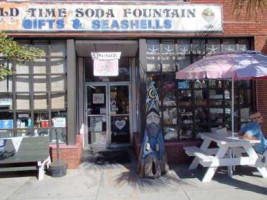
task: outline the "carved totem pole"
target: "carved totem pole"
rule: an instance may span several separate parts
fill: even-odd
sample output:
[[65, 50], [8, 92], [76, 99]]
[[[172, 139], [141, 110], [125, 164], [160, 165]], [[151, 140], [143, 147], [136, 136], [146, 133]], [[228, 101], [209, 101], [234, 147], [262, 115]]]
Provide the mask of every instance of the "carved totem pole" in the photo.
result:
[[139, 158], [138, 169], [138, 173], [140, 177], [157, 178], [168, 171], [169, 169], [167, 162], [163, 137], [161, 130], [160, 122], [159, 107], [159, 99], [157, 91], [154, 86], [154, 82], [151, 82], [149, 87], [147, 91], [146, 106], [146, 125], [140, 154]]

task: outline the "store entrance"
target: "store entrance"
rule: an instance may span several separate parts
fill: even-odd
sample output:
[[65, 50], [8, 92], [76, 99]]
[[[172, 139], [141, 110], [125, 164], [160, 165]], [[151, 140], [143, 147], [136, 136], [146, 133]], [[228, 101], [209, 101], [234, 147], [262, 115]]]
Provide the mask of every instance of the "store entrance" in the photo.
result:
[[99, 82], [97, 83], [90, 83], [86, 84], [86, 112], [88, 132], [88, 142], [92, 148], [109, 148], [107, 147], [117, 148], [129, 146], [130, 142], [130, 122], [131, 124], [130, 115], [130, 96], [129, 83], [108, 82], [108, 83]]

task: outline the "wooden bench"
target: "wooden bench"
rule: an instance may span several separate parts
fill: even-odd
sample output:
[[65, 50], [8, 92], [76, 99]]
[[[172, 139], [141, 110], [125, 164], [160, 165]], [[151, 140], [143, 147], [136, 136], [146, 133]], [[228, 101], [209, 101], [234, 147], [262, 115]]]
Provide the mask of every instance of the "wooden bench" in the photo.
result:
[[6, 138], [7, 140], [5, 148], [0, 159], [0, 172], [19, 171], [27, 171], [31, 170], [38, 171], [38, 180], [42, 180], [44, 176], [45, 168], [48, 168], [51, 161], [49, 150], [49, 138], [46, 136], [39, 136], [35, 137], [23, 137], [17, 152], [14, 147], [13, 143], [11, 139]]

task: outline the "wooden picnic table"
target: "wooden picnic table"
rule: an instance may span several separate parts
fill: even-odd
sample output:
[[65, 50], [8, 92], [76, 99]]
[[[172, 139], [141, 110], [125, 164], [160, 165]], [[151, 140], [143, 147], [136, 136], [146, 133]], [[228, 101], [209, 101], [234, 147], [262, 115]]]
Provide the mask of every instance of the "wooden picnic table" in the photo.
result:
[[[208, 169], [203, 177], [202, 182], [209, 182], [214, 175], [218, 167], [227, 166], [228, 168], [228, 175], [232, 177], [232, 172], [233, 166], [240, 165], [247, 165], [255, 167], [261, 173], [262, 177], [267, 178], [267, 171], [263, 164], [260, 160], [258, 155], [253, 148], [253, 144], [254, 145], [260, 142], [259, 140], [245, 140], [240, 136], [232, 137], [230, 133], [226, 134], [208, 133], [200, 133], [200, 137], [204, 140], [203, 141], [200, 147], [193, 146], [191, 147], [184, 147], [186, 154], [190, 156], [195, 156], [189, 168], [190, 169], [196, 169], [200, 163], [203, 167], [208, 167]], [[209, 148], [212, 141], [217, 144], [218, 148]]]

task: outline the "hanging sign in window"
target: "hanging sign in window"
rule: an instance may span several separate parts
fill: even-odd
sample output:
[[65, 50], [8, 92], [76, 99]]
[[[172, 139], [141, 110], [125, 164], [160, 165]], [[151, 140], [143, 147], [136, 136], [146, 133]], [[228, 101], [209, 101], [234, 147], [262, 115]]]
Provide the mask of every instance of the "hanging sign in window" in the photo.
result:
[[121, 53], [122, 52], [92, 52], [91, 54], [94, 61], [94, 76], [118, 76], [119, 72], [118, 60], [119, 60]]
[[94, 93], [93, 96], [93, 104], [104, 104], [104, 94], [102, 93]]

